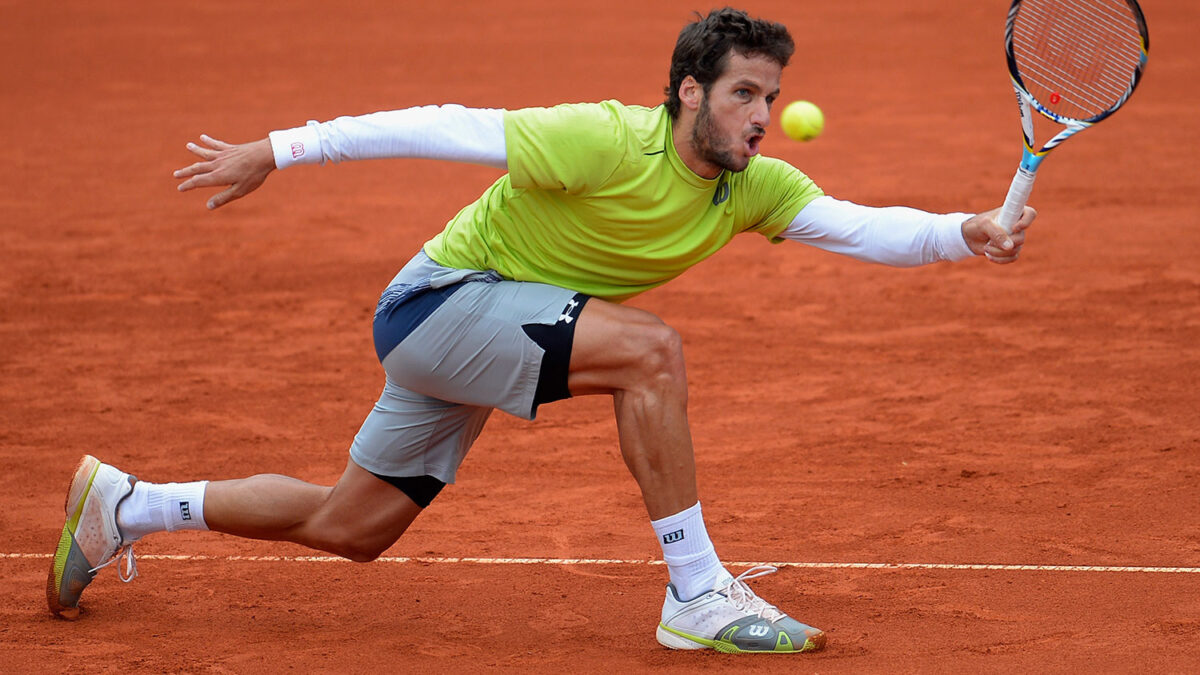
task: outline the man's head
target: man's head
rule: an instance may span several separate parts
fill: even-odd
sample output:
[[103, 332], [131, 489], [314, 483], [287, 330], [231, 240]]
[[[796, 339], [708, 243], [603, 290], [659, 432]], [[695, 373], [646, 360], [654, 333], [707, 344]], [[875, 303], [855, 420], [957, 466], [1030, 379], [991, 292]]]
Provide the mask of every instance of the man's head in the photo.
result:
[[779, 24], [749, 18], [744, 12], [727, 8], [714, 11], [684, 28], [680, 35], [673, 57], [666, 107], [673, 120], [676, 147], [685, 163], [700, 177], [715, 178], [722, 170], [743, 171], [756, 154], [770, 119], [770, 107], [779, 93], [781, 73], [794, 50], [794, 45], [785, 27]]
[[753, 19], [741, 10], [726, 8], [712, 11], [708, 15], [689, 24], [680, 32], [672, 57], [669, 84], [665, 91], [667, 98], [665, 105], [672, 118], [678, 119], [681, 106], [679, 91], [686, 77], [691, 76], [708, 94], [712, 85], [725, 71], [733, 52], [745, 57], [763, 57], [775, 62], [781, 68], [786, 66], [794, 51], [794, 42], [784, 25], [759, 19]]

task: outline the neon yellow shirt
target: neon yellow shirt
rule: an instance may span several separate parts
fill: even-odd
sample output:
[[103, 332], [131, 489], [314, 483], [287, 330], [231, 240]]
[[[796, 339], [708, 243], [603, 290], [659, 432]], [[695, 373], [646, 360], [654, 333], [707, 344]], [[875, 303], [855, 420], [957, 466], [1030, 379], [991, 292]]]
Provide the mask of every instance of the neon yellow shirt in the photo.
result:
[[698, 177], [679, 158], [672, 142], [671, 120], [664, 106], [649, 108], [608, 101], [597, 104], [570, 104], [505, 112], [505, 130], [509, 173], [499, 179], [475, 202], [462, 209], [423, 249], [433, 260], [447, 267], [496, 271], [507, 279], [551, 284], [618, 303], [667, 282], [719, 250], [739, 232], [758, 232], [774, 240], [809, 202], [824, 194], [808, 177], [784, 161], [755, 156], [741, 173], [726, 172], [711, 180]]

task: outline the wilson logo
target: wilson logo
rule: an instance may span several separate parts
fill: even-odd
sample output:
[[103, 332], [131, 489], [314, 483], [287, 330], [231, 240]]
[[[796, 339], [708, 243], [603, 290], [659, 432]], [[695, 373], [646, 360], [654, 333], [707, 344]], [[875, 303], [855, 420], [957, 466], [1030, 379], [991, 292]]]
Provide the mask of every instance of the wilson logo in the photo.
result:
[[758, 624], [748, 627], [747, 634], [752, 637], [765, 637], [770, 631], [769, 626]]
[[715, 206], [719, 205], [726, 201], [730, 196], [731, 188], [728, 182], [726, 174], [723, 172], [719, 183], [713, 195], [712, 204]]
[[684, 531], [680, 529], [675, 531], [668, 533], [663, 536], [663, 540], [664, 544], [669, 544], [681, 541], [684, 539]]
[[293, 159], [299, 159], [305, 155], [305, 148], [303, 143], [295, 142], [291, 144], [290, 148]]
[[184, 501], [179, 503], [179, 506], [182, 520], [191, 520], [190, 509], [190, 502]]

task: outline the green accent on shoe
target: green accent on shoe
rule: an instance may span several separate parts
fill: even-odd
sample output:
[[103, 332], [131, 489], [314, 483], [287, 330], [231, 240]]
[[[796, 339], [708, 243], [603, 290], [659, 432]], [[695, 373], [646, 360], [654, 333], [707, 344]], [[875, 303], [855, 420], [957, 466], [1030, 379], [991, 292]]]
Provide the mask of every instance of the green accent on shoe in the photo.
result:
[[56, 550], [53, 563], [53, 574], [54, 592], [59, 595], [62, 589], [64, 572], [73, 547], [78, 550], [74, 542], [74, 533], [77, 529], [86, 501], [100, 467], [102, 463], [96, 462], [89, 475], [85, 486], [81, 492], [73, 513], [68, 513]]
[[84, 589], [94, 578], [92, 566], [80, 548], [74, 536], [77, 530], [88, 498], [102, 464], [93, 458], [85, 456], [80, 468], [90, 460], [93, 465], [82, 488], [76, 493], [74, 477], [65, 507], [70, 509], [72, 496], [77, 500], [72, 511], [66, 511], [67, 519], [56, 548], [47, 582], [47, 598], [50, 611], [63, 618], [74, 619], [79, 615], [79, 599]]
[[686, 633], [666, 625], [660, 622], [659, 626], [663, 629], [673, 634], [686, 639], [711, 648], [716, 648], [717, 641], [696, 636]]
[[660, 622], [659, 626], [670, 633], [724, 653], [733, 654], [783, 654], [816, 651], [820, 649], [810, 638], [806, 638], [802, 647], [796, 649], [794, 643], [786, 633], [780, 632], [776, 645], [774, 650], [743, 650], [730, 642], [740, 627], [732, 626], [716, 640], [708, 639], [689, 634], [665, 625]]
[[91, 566], [71, 533], [64, 528], [64, 535], [60, 540], [47, 585], [47, 598], [51, 611], [62, 618], [73, 619], [79, 615], [79, 600], [84, 589], [91, 583], [95, 575], [91, 570]]
[[54, 591], [56, 595], [60, 593], [62, 584], [63, 573], [73, 544], [73, 535], [68, 526], [65, 524], [55, 552], [53, 564], [53, 573]]

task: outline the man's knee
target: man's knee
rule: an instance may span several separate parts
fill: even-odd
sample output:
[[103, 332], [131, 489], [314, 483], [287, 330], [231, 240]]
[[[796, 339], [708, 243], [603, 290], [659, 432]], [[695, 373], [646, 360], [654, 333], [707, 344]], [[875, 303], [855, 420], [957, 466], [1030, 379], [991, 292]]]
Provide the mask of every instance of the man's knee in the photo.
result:
[[[345, 472], [326, 500], [300, 523], [288, 539], [359, 562], [367, 562], [376, 559], [398, 540], [423, 509], [415, 500], [423, 498], [418, 494], [414, 497], [365, 469], [350, 458]], [[429, 499], [437, 492], [430, 492]]]
[[681, 337], [677, 331], [664, 323], [642, 325], [637, 331], [630, 332], [629, 338], [635, 341], [634, 351], [637, 355], [637, 366], [648, 379], [681, 384], [686, 378]]
[[569, 383], [571, 394], [592, 393], [645, 393], [659, 395], [671, 392], [675, 395], [686, 391], [686, 377], [681, 339], [677, 331], [652, 314], [643, 310], [616, 305], [593, 299], [582, 311], [571, 354]]

